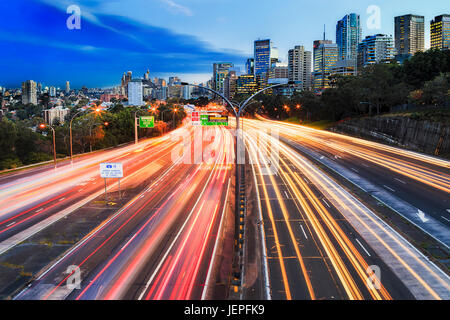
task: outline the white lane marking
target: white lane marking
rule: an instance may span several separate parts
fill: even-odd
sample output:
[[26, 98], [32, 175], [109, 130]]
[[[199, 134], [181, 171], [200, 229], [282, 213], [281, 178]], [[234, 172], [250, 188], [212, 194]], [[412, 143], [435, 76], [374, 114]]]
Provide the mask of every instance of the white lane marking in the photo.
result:
[[39, 209], [35, 211], [37, 213], [43, 210], [43, 208]]
[[126, 241], [128, 242], [123, 246], [122, 247], [120, 250], [121, 251], [123, 251], [129, 244], [137, 235], [137, 233], [136, 233], [128, 240], [130, 241]]
[[13, 222], [9, 224], [5, 227], [9, 227], [15, 224], [17, 222]]
[[325, 199], [322, 199], [323, 203], [324, 202], [330, 209], [331, 207]]
[[360, 164], [367, 168], [369, 168], [369, 165], [365, 164], [366, 163], [362, 163]]
[[335, 155], [335, 159], [341, 159], [342, 157], [338, 155]]
[[449, 213], [450, 213], [450, 209], [445, 210]]
[[383, 185], [383, 186], [393, 192], [395, 192], [395, 190], [386, 185]]
[[418, 210], [417, 214], [423, 223], [427, 222], [428, 221], [429, 221], [428, 217], [427, 219], [425, 213], [419, 209]]
[[366, 253], [370, 258], [371, 255], [370, 254], [362, 244], [357, 238], [355, 238], [358, 243], [361, 247]]
[[290, 198], [289, 197], [286, 191], [284, 191], [284, 192], [286, 196], [286, 198]]
[[450, 222], [450, 220], [447, 218], [443, 216], [441, 216], [442, 218], [449, 222]]
[[223, 205], [223, 208], [220, 223], [218, 228], [218, 232], [214, 246], [214, 249], [212, 255], [212, 259], [210, 263], [209, 268], [206, 279], [201, 298], [201, 300], [205, 300], [206, 299], [206, 295], [211, 282], [212, 270], [212, 268], [215, 264], [216, 257], [217, 253], [217, 249], [219, 245], [219, 239], [221, 238], [220, 236], [223, 232], [222, 227], [225, 214], [225, 210], [227, 209], [228, 197], [230, 188], [231, 180], [231, 176], [228, 181], [227, 192], [226, 191], [225, 201]]
[[217, 162], [216, 162], [204, 186], [192, 208], [178, 232], [170, 245], [167, 249], [153, 273], [150, 277], [148, 281], [145, 285], [144, 288], [138, 298], [138, 300], [142, 300], [142, 299], [156, 275], [159, 271], [173, 247], [184, 230], [188, 222], [193, 214], [197, 208], [199, 203], [203, 196], [208, 185], [212, 178], [214, 172], [217, 166]]
[[63, 201], [65, 198], [66, 197], [64, 197], [60, 199], [59, 202]]
[[301, 223], [300, 222], [300, 226], [304, 235], [307, 240], [308, 238], [304, 229]]
[[406, 182], [400, 179], [396, 178], [394, 178], [395, 180], [403, 184], [406, 184]]
[[80, 189], [79, 191], [78, 189], [78, 192], [82, 192], [83, 190], [84, 189]]
[[321, 156], [320, 159], [324, 159], [324, 156]]
[[358, 173], [360, 172], [356, 169], [352, 167], [351, 169], [356, 172]]

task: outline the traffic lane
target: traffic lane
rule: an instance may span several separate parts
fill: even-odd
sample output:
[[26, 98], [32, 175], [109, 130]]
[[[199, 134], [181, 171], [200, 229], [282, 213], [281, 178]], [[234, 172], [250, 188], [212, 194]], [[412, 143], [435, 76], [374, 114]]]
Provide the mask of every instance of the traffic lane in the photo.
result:
[[[71, 298], [78, 299], [120, 299], [130, 286], [135, 283], [137, 277], [149, 261], [154, 262], [158, 254], [153, 257], [153, 252], [161, 252], [159, 248], [167, 245], [167, 241], [176, 234], [178, 225], [183, 222], [186, 214], [186, 204], [194, 194], [198, 187], [186, 188], [188, 184], [193, 182], [190, 177], [189, 179], [176, 180], [170, 191], [162, 201], [152, 208], [146, 207], [143, 210], [149, 211], [148, 215], [132, 230], [128, 234], [117, 246], [113, 248], [109, 257], [93, 271], [86, 285], [79, 292], [73, 292]], [[198, 176], [202, 183], [203, 177]]]
[[56, 299], [60, 296], [64, 297], [67, 293], [66, 282], [68, 277], [67, 268], [72, 265], [80, 267], [82, 278], [86, 279], [93, 270], [100, 264], [107, 260], [111, 255], [114, 249], [127, 242], [137, 226], [152, 213], [152, 208], [158, 207], [158, 204], [163, 202], [171, 192], [178, 181], [184, 176], [183, 173], [189, 173], [186, 168], [171, 166], [164, 174], [110, 218], [105, 221], [71, 249], [60, 259], [48, 269], [21, 294], [16, 298], [21, 299]]
[[[397, 155], [391, 156], [373, 151], [366, 147], [346, 144], [333, 139], [335, 134], [327, 132], [289, 124], [272, 121], [255, 121], [249, 120], [250, 126], [258, 126], [267, 130], [274, 128], [280, 131], [282, 135], [290, 139], [304, 143], [315, 144], [326, 147], [335, 153], [344, 152], [349, 152], [357, 156], [362, 159], [366, 159], [383, 166], [390, 170], [409, 176], [422, 182], [433, 186], [450, 193], [450, 177], [449, 173], [450, 162], [428, 156], [410, 152], [408, 151], [371, 142], [357, 139], [361, 145], [373, 145], [382, 150], [387, 149], [392, 150], [401, 155], [406, 154], [415, 161], [419, 160], [419, 164], [408, 161], [403, 161]], [[436, 169], [430, 169], [422, 164], [429, 164], [436, 165]], [[336, 136], [342, 139], [341, 135]], [[347, 139], [355, 139], [353, 138], [347, 137]]]
[[[166, 252], [167, 256], [158, 273], [158, 276], [153, 279], [153, 281], [147, 280], [146, 287], [137, 298], [145, 299], [196, 300], [201, 299], [204, 288], [208, 270], [210, 266], [213, 251], [220, 220], [220, 216], [223, 211], [225, 198], [226, 178], [230, 176], [228, 173], [224, 180], [212, 182], [206, 187], [206, 193], [199, 200], [185, 228], [179, 238], [174, 240], [172, 249]], [[222, 174], [218, 171], [216, 177]]]
[[[28, 206], [12, 212], [8, 215], [9, 217], [0, 222], [0, 241], [8, 238], [17, 233], [30, 227], [36, 223], [70, 206], [83, 199], [87, 196], [104, 188], [104, 180], [97, 175], [81, 182], [73, 188], [59, 189], [57, 190], [63, 193], [57, 193], [42, 199]], [[157, 160], [167, 158], [171, 150], [169, 146], [157, 149], [147, 153], [133, 153], [132, 156], [128, 155], [129, 159], [123, 159], [128, 165], [124, 169], [124, 175], [130, 175]], [[142, 177], [137, 177], [133, 180], [137, 182], [142, 181]], [[122, 187], [123, 191], [126, 186], [123, 184]], [[35, 191], [39, 194], [39, 189]], [[52, 188], [51, 184], [48, 188]], [[70, 184], [69, 180], [65, 179]], [[165, 161], [170, 161], [170, 157], [169, 159]]]
[[[282, 131], [281, 135], [291, 140], [296, 141], [302, 144], [309, 145], [313, 148], [322, 149], [331, 154], [337, 159], [348, 154], [358, 157], [361, 160], [365, 160], [369, 162], [383, 167], [391, 172], [396, 172], [412, 178], [446, 192], [450, 192], [450, 179], [449, 170], [445, 167], [440, 167], [436, 170], [422, 165], [413, 163], [409, 161], [403, 161], [398, 157], [385, 154], [365, 148], [343, 144], [331, 139], [314, 139], [313, 137], [306, 135], [299, 137], [297, 131], [279, 125]], [[448, 163], [443, 160], [440, 162]]]
[[130, 146], [120, 148], [116, 150], [112, 150], [99, 154], [93, 154], [84, 158], [78, 162], [59, 167], [56, 169], [50, 168], [42, 172], [35, 174], [26, 172], [26, 176], [0, 185], [0, 212], [5, 213], [5, 207], [8, 207], [8, 200], [29, 192], [32, 192], [51, 183], [55, 184], [59, 182], [64, 182], [77, 181], [75, 178], [79, 177], [86, 173], [93, 172], [97, 169], [98, 163], [118, 159], [127, 155], [132, 155], [136, 152], [142, 151], [154, 146], [157, 147], [162, 143], [168, 141], [168, 137], [164, 137]]
[[408, 162], [419, 166], [423, 166], [429, 169], [450, 174], [450, 162], [444, 159], [399, 148], [380, 143], [331, 132], [327, 131], [314, 129], [298, 125], [290, 124], [274, 121], [266, 120], [262, 122], [275, 123], [279, 126], [279, 128], [297, 131], [296, 135], [294, 131], [294, 136], [308, 138], [317, 142], [322, 142], [323, 144], [332, 143], [339, 143], [342, 149], [365, 149], [371, 153], [380, 153], [389, 157], [394, 157], [401, 161]]
[[370, 181], [381, 188], [391, 193], [395, 196], [407, 202], [423, 211], [427, 215], [431, 215], [437, 220], [445, 225], [450, 226], [450, 203], [447, 193], [411, 178], [402, 175], [393, 171], [388, 171], [383, 167], [368, 161], [359, 158], [349, 153], [345, 153], [337, 154], [323, 147], [306, 143], [301, 144], [323, 155], [330, 158], [337, 163], [352, 171], [356, 174]]
[[[296, 208], [288, 208], [290, 209], [285, 208], [284, 210], [289, 212], [292, 217], [292, 213], [295, 212], [300, 214], [300, 219], [294, 219], [290, 218], [286, 219], [286, 215], [283, 213], [283, 217], [279, 217], [280, 222], [285, 222], [280, 224], [280, 226], [275, 225], [275, 228], [279, 229], [283, 228], [283, 225], [293, 224], [290, 229], [294, 231], [286, 230], [281, 230], [278, 235], [279, 239], [278, 242], [283, 241], [280, 245], [282, 249], [280, 250], [285, 250], [286, 252], [282, 254], [285, 257], [290, 257], [292, 259], [287, 259], [286, 261], [295, 261], [298, 267], [298, 262], [291, 257], [296, 257], [293, 253], [292, 247], [295, 246], [295, 239], [293, 242], [292, 238], [299, 239], [303, 239], [303, 242], [307, 242], [308, 237], [305, 229], [311, 230], [310, 227], [311, 220], [304, 217], [302, 212], [303, 210], [298, 207]], [[327, 282], [328, 286], [327, 289], [323, 287], [324, 283], [322, 274], [328, 275], [332, 275], [331, 268], [326, 266], [321, 269], [327, 271], [322, 273], [317, 272], [318, 268], [317, 266], [311, 266], [308, 257], [307, 259], [308, 254], [307, 253], [308, 247], [304, 246], [306, 247], [302, 247], [306, 254], [302, 254], [303, 256], [302, 258], [306, 267], [307, 271], [306, 273], [308, 274], [314, 290], [314, 298], [317, 298], [315, 290], [318, 289], [318, 297], [332, 299], [337, 298], [341, 298], [345, 297], [342, 293], [342, 287], [336, 283], [336, 277], [331, 279]], [[339, 244], [334, 240], [332, 240], [333, 244], [333, 247], [338, 249], [341, 259], [343, 259], [348, 268], [351, 272], [354, 279], [362, 278], [357, 282], [359, 289], [368, 287], [365, 282], [366, 278], [364, 277], [358, 277], [355, 272], [352, 271], [352, 267], [340, 249]], [[286, 186], [285, 190], [280, 191], [270, 194], [266, 191], [266, 197], [272, 198], [272, 201], [275, 201], [274, 207], [277, 207], [277, 205], [286, 202], [280, 198], [280, 194], [285, 194], [286, 198], [288, 198], [291, 192], [290, 188], [289, 188], [284, 184]], [[297, 295], [303, 298], [306, 296], [305, 291], [305, 284], [299, 288], [302, 288], [302, 292], [297, 293], [296, 290], [300, 286], [296, 285], [292, 286], [294, 289], [288, 288], [290, 294], [293, 298]], [[279, 285], [278, 288], [273, 286], [273, 292], [275, 292], [275, 299], [282, 298], [287, 294]], [[318, 257], [317, 251], [320, 250], [320, 246], [317, 246], [317, 240], [315, 249], [316, 252], [313, 251], [311, 257]], [[290, 283], [289, 273], [290, 263], [285, 264], [284, 268], [288, 271], [287, 276]], [[291, 238], [290, 245], [284, 245], [289, 243], [289, 239], [286, 239], [286, 235], [291, 234], [289, 233], [294, 233], [294, 237], [289, 237]], [[272, 186], [277, 185], [283, 186], [283, 183], [278, 182], [271, 179]], [[366, 298], [370, 297], [367, 290], [361, 298]], [[268, 243], [267, 248], [273, 248], [277, 245], [271, 245], [271, 243]], [[284, 169], [282, 164], [278, 173], [283, 173]], [[327, 231], [329, 239], [333, 239], [329, 231]], [[277, 272], [278, 279], [277, 283], [280, 283], [279, 279], [281, 278]], [[275, 209], [275, 215], [277, 215], [279, 211]], [[395, 279], [392, 273], [388, 275]], [[402, 296], [408, 296], [407, 293], [403, 293]], [[276, 294], [281, 292], [281, 297]], [[310, 231], [311, 236], [315, 234]], [[270, 210], [264, 210], [264, 212], [268, 212]], [[293, 273], [298, 275], [298, 271]], [[329, 289], [334, 287], [334, 291]], [[287, 166], [292, 166], [292, 164], [288, 164]], [[317, 212], [314, 212], [314, 215], [317, 215]], [[314, 240], [314, 237], [309, 237], [313, 240]], [[277, 220], [278, 216], [273, 220]], [[273, 275], [273, 271], [269, 274]], [[319, 216], [319, 221], [322, 221]], [[282, 187], [277, 186], [278, 189]], [[305, 223], [299, 225], [301, 222]], [[354, 247], [357, 246], [355, 242]], [[277, 173], [275, 176], [279, 176]], [[264, 194], [264, 190], [263, 192], [260, 194]], [[348, 222], [346, 226], [349, 226]], [[287, 250], [288, 247], [291, 250]], [[278, 264], [272, 264], [276, 266]], [[294, 279], [298, 279], [296, 276]], [[395, 281], [398, 283], [398, 279]], [[305, 197], [304, 195], [300, 197]], [[269, 234], [269, 239], [271, 238]], [[275, 238], [275, 243], [277, 240]], [[284, 260], [286, 258], [281, 258]], [[302, 271], [303, 275], [305, 273]], [[283, 211], [283, 208], [280, 209]], [[356, 240], [353, 241], [357, 242]], [[270, 258], [269, 261], [270, 264]], [[326, 265], [326, 259], [325, 262]]]
[[[134, 268], [128, 267], [126, 271], [122, 272], [120, 278], [129, 279], [132, 274], [136, 275], [136, 280], [125, 289], [122, 296], [117, 295], [112, 289], [104, 298], [109, 299], [123, 298], [128, 299], [200, 299], [203, 291], [207, 271], [210, 261], [217, 230], [220, 218], [219, 214], [224, 205], [226, 193], [224, 189], [227, 184], [226, 182], [231, 172], [231, 166], [225, 163], [225, 152], [223, 148], [215, 158], [216, 164], [202, 165], [205, 179], [208, 175], [208, 180], [194, 184], [200, 188], [194, 192], [195, 196], [189, 197], [186, 208], [182, 209], [184, 214], [169, 242], [163, 241], [164, 247], [161, 252], [157, 251], [153, 256], [147, 254], [149, 262], [143, 263], [144, 267], [138, 271]], [[217, 145], [228, 146], [233, 143], [228, 131], [222, 129]], [[139, 261], [131, 259], [126, 259], [131, 266]], [[150, 268], [150, 261], [159, 262]], [[117, 287], [118, 280], [111, 288]], [[152, 240], [147, 240], [152, 244]]]
[[[296, 202], [296, 198], [291, 189], [282, 181], [277, 179], [281, 193], [285, 193], [287, 200], [282, 199], [291, 217], [286, 221], [283, 217], [279, 208], [280, 199], [270, 201], [274, 210], [277, 230], [287, 275], [291, 297], [298, 300], [311, 299], [306, 283], [293, 247], [293, 242], [286, 225], [289, 224], [300, 249], [302, 258], [314, 292], [314, 299], [349, 299], [339, 278], [334, 267], [330, 262], [330, 258], [324, 250], [320, 240], [316, 234], [310, 218], [305, 215], [304, 211]], [[383, 276], [382, 283], [394, 299], [409, 299], [413, 297], [402, 283], [381, 260], [334, 207], [330, 206], [328, 210], [350, 240], [364, 258], [368, 265], [378, 265], [382, 271]], [[339, 244], [318, 213], [314, 212], [317, 219], [348, 270], [353, 280], [361, 292], [363, 299], [373, 299], [367, 287], [366, 278], [361, 278], [355, 270], [353, 265], [343, 251]], [[280, 274], [280, 268], [276, 260], [275, 252], [269, 250], [269, 264], [273, 299], [284, 299], [285, 295]], [[273, 230], [265, 223], [266, 228], [267, 248], [275, 249], [274, 238], [270, 236]], [[323, 196], [316, 190], [316, 196]]]
[[[411, 299], [414, 297], [402, 282], [389, 268], [376, 253], [357, 232], [337, 208], [333, 206], [308, 178], [302, 172], [298, 171], [296, 173], [306, 184], [316, 199], [320, 201], [330, 218], [335, 221], [337, 226], [335, 230], [341, 230], [345, 236], [344, 240], [348, 239], [357, 250], [357, 254], [361, 255], [365, 262], [364, 266], [376, 265], [380, 268], [382, 276], [381, 284], [385, 287], [390, 296], [395, 299]], [[363, 295], [364, 299], [371, 299], [370, 289], [367, 285], [367, 277], [362, 278], [356, 273], [354, 265], [347, 254], [345, 254], [344, 249], [337, 239], [336, 234], [331, 231], [331, 224], [325, 223], [326, 215], [320, 215], [316, 209], [314, 214], [324, 230], [341, 257], [350, 273], [357, 284]], [[307, 239], [309, 233], [313, 238], [317, 236], [313, 231], [311, 218], [305, 221], [309, 223], [303, 235]], [[306, 192], [302, 194], [307, 201], [310, 207], [314, 207], [312, 198]], [[316, 280], [320, 284], [322, 276], [316, 279], [312, 274], [312, 281]], [[303, 191], [305, 190], [296, 182], [297, 187]], [[314, 240], [319, 243], [318, 239]], [[335, 275], [334, 279], [338, 279]]]
[[[166, 177], [164, 181], [158, 180], [147, 190], [144, 192], [149, 192], [158, 188], [156, 193], [160, 193], [161, 191], [157, 185], [163, 186], [164, 188], [172, 184], [178, 185], [180, 180], [187, 171], [183, 168], [180, 172], [179, 166], [177, 167], [173, 167], [165, 172], [170, 172], [172, 177], [179, 178], [174, 182], [167, 184]], [[64, 278], [64, 274], [65, 266], [72, 264], [78, 265], [80, 264], [77, 252], [81, 251], [80, 246], [76, 246], [74, 250], [70, 252], [65, 256], [63, 260], [68, 262], [63, 265], [57, 273], [55, 277], [59, 276]], [[35, 289], [31, 290], [27, 290], [28, 292], [27, 297], [42, 298], [43, 294], [42, 295], [41, 291], [49, 292], [45, 288], [46, 284], [44, 283], [45, 279], [34, 282], [36, 283], [41, 282], [41, 285], [37, 284], [32, 284]], [[101, 257], [110, 255], [112, 248], [117, 247], [122, 243], [127, 240], [127, 235], [131, 233], [128, 231], [121, 236], [122, 241], [118, 241], [118, 245], [108, 245], [108, 249], [106, 249], [106, 252], [98, 257], [97, 254], [93, 257], [98, 258], [102, 263], [105, 259]], [[111, 236], [103, 236], [103, 230], [102, 233], [95, 232], [89, 238], [89, 242], [87, 244], [83, 244], [83, 249], [90, 245], [93, 239], [99, 239], [98, 241], [106, 238], [109, 242]], [[87, 249], [86, 256], [87, 254], [87, 260], [81, 263], [84, 265], [86, 264], [93, 254], [89, 253], [90, 252], [95, 253], [100, 250], [96, 249], [95, 243], [94, 246]], [[65, 297], [65, 294], [62, 294], [53, 292], [49, 297], [53, 297], [60, 298]], [[50, 269], [53, 270], [58, 267], [63, 263], [60, 261], [53, 267]], [[115, 217], [114, 218], [114, 225], [119, 225], [115, 221], [119, 218]], [[55, 278], [50, 281], [54, 282], [59, 281], [59, 279]], [[93, 265], [89, 270], [96, 267], [96, 263]], [[109, 221], [105, 227], [110, 227]], [[49, 272], [43, 274], [48, 277]], [[105, 244], [101, 244], [100, 247], [105, 247]], [[167, 194], [161, 198], [162, 199], [166, 198]], [[52, 287], [55, 285], [49, 284], [47, 285]], [[122, 217], [124, 213], [120, 212], [121, 216]], [[119, 229], [123, 229], [123, 226], [120, 226]], [[186, 178], [190, 177], [188, 173]], [[131, 218], [135, 218], [132, 215]], [[60, 283], [63, 284], [64, 281]], [[61, 291], [60, 289], [57, 290]]]

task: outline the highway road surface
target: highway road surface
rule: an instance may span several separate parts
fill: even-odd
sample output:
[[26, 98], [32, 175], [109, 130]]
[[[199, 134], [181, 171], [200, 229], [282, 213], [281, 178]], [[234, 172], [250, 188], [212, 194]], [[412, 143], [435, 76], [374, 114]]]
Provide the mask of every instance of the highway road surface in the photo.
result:
[[[232, 207], [233, 197], [232, 177], [234, 154], [234, 138], [231, 130], [225, 127], [196, 128], [186, 125], [164, 136], [117, 148], [98, 152], [60, 163], [56, 169], [49, 165], [0, 176], [0, 255], [13, 252], [17, 246], [57, 223], [65, 225], [64, 218], [95, 200], [98, 206], [112, 210], [107, 218], [33, 277], [32, 281], [15, 295], [14, 299], [206, 299], [213, 282], [213, 272], [217, 249], [223, 245], [219, 240], [225, 214]], [[256, 186], [256, 201], [264, 251], [262, 255], [267, 299], [369, 299], [380, 300], [403, 299], [450, 299], [450, 277], [384, 221], [367, 205], [340, 185], [333, 176], [347, 180], [431, 237], [446, 250], [450, 243], [450, 163], [444, 160], [376, 143], [286, 123], [260, 118], [256, 120], [244, 119], [246, 149], [252, 174], [247, 182]], [[104, 180], [98, 176], [100, 162], [123, 162], [124, 176], [120, 185], [126, 201], [118, 199], [118, 180], [108, 180], [107, 187], [110, 198], [104, 199]], [[326, 174], [316, 163], [329, 169]], [[201, 149], [197, 148], [199, 131]]]
[[[183, 128], [167, 136], [81, 158], [72, 165], [66, 164], [56, 170], [39, 168], [19, 173], [12, 178], [6, 176], [0, 181], [1, 195], [1, 249], [6, 251], [25, 238], [38, 232], [55, 221], [54, 217], [74, 210], [74, 206], [82, 206], [86, 199], [101, 195], [104, 187], [103, 180], [99, 178], [98, 162], [122, 162], [125, 169], [122, 190], [132, 187], [142, 180], [152, 177], [151, 183], [73, 247], [42, 271], [34, 281], [17, 295], [15, 299], [198, 299], [206, 294], [205, 287], [210, 281], [214, 253], [218, 244], [216, 239], [229, 196], [232, 168], [227, 159], [232, 151], [233, 141], [230, 131], [224, 128], [209, 129], [215, 138], [209, 147], [215, 150], [207, 161], [189, 162], [179, 149], [184, 143], [182, 138], [188, 136], [190, 140], [194, 130]], [[119, 187], [111, 181], [111, 193]], [[189, 148], [189, 157], [195, 152]]]
[[[450, 162], [370, 142], [321, 131], [275, 121], [246, 119], [244, 123], [245, 139], [253, 169], [263, 227], [263, 238], [265, 242], [266, 269], [269, 295], [272, 299], [450, 299], [450, 278], [368, 208], [300, 153], [305, 152], [333, 168], [337, 174], [356, 181], [394, 207], [396, 202], [406, 203], [402, 209], [416, 208], [409, 216], [414, 223], [424, 224], [419, 215], [414, 219], [417, 209], [427, 213], [424, 217], [429, 225], [435, 224], [434, 228], [420, 226], [448, 246], [449, 228], [448, 195], [450, 183], [449, 169]], [[375, 270], [379, 272], [379, 278], [372, 277]]]

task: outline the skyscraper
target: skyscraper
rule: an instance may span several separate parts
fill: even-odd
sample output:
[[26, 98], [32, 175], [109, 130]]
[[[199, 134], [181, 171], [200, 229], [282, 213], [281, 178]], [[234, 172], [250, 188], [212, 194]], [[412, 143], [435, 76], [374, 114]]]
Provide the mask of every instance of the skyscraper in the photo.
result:
[[450, 14], [443, 14], [445, 15], [436, 16], [435, 19], [430, 22], [430, 28], [431, 48], [446, 49], [450, 49]]
[[173, 77], [169, 77], [169, 81], [168, 85], [171, 86], [176, 85], [174, 84], [179, 84], [181, 82], [179, 78], [175, 76]]
[[24, 105], [31, 104], [36, 105], [37, 103], [37, 89], [36, 84], [37, 83], [32, 80], [28, 80], [22, 83], [22, 104]]
[[338, 48], [337, 44], [333, 44], [331, 40], [314, 40], [313, 51], [314, 54], [313, 59], [313, 84], [314, 90], [319, 91], [329, 88], [329, 77], [338, 60]]
[[142, 80], [138, 79], [133, 79], [129, 81], [128, 82], [127, 86], [128, 90], [128, 105], [135, 106], [140, 106], [144, 104], [143, 101], [143, 85]]
[[49, 89], [49, 93], [50, 97], [56, 97], [56, 88], [53, 86], [52, 85]]
[[402, 57], [406, 58], [413, 55], [419, 51], [424, 51], [424, 16], [421, 16], [409, 14], [407, 15], [399, 16], [395, 17], [395, 44], [396, 54]]
[[264, 73], [267, 74], [269, 71], [271, 63], [271, 42], [269, 38], [265, 40], [256, 40], [254, 43], [254, 75], [260, 75]]
[[213, 66], [213, 90], [217, 91], [220, 93], [224, 93], [224, 82], [230, 70], [230, 68], [234, 68], [232, 63], [214, 63]]
[[66, 85], [65, 92], [67, 95], [70, 91], [70, 82], [68, 81], [66, 81]]
[[358, 50], [358, 71], [362, 67], [372, 64], [379, 63], [387, 63], [394, 58], [394, 46], [392, 36], [381, 34], [371, 36], [367, 36], [359, 45]]
[[303, 46], [295, 46], [294, 49], [289, 50], [288, 57], [288, 64], [289, 80], [291, 81], [300, 82], [302, 90], [309, 90], [311, 87], [311, 57], [312, 55], [310, 51], [306, 51]]
[[236, 93], [236, 85], [237, 75], [236, 71], [232, 70], [231, 69], [225, 79], [224, 84], [224, 93], [225, 97], [229, 99], [233, 99]]
[[249, 95], [253, 94], [257, 91], [258, 87], [255, 76], [253, 75], [240, 75], [236, 80], [236, 93], [238, 94], [245, 95]]
[[254, 58], [248, 58], [246, 62], [245, 68], [246, 72], [246, 74], [254, 74]]
[[362, 37], [362, 30], [360, 24], [360, 15], [352, 13], [345, 16], [337, 23], [336, 30], [336, 43], [339, 49], [339, 54], [338, 56], [339, 60], [357, 60], [357, 53], [358, 45], [361, 41]]

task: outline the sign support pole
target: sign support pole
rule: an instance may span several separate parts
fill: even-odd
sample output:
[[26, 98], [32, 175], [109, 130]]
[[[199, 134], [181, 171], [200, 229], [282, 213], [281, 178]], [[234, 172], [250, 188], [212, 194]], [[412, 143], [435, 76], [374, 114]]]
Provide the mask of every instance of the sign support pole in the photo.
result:
[[134, 120], [135, 124], [134, 122], [135, 126], [135, 144], [139, 143], [138, 142], [138, 119], [136, 116]]
[[108, 205], [107, 198], [107, 187], [106, 178], [104, 178], [105, 186], [105, 199], [106, 207]]
[[119, 200], [121, 200], [121, 195], [120, 182], [120, 178], [118, 178], [118, 186]]

